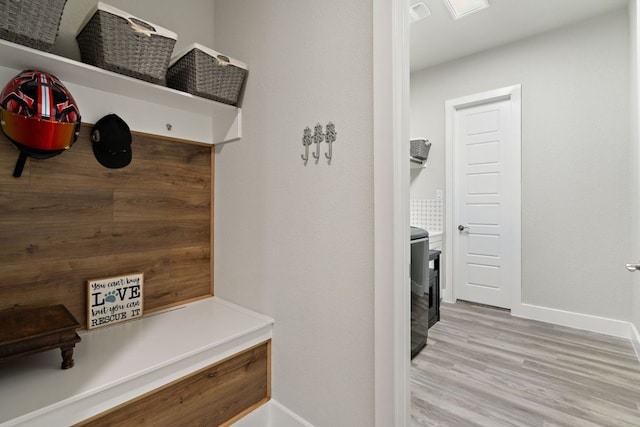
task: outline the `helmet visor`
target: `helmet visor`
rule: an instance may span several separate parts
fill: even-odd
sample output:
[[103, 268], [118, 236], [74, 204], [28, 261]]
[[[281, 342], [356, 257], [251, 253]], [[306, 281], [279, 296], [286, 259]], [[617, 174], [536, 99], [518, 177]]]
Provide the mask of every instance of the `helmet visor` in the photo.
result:
[[0, 120], [2, 125], [2, 129], [7, 136], [14, 141], [28, 147], [40, 150], [49, 151], [67, 149], [75, 142], [76, 123], [66, 123], [22, 116], [8, 111], [0, 107]]

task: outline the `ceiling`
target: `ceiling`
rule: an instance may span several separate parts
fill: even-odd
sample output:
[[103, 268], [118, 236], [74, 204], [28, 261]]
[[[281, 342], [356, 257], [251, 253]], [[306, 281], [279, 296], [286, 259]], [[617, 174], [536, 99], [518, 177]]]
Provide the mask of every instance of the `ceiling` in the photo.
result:
[[442, 0], [409, 0], [411, 4], [423, 1], [431, 11], [431, 15], [422, 20], [411, 23], [411, 52], [411, 72], [511, 42], [522, 39], [623, 7], [627, 6], [629, 0], [489, 0], [490, 7], [454, 21]]

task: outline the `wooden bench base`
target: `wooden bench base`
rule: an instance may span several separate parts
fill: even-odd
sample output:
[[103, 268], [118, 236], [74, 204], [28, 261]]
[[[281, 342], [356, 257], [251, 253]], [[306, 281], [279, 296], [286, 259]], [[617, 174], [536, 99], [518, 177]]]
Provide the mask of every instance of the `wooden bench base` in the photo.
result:
[[142, 425], [159, 426], [229, 426], [247, 413], [270, 400], [271, 341], [267, 341], [150, 392], [133, 400], [74, 425], [74, 427], [98, 427], [105, 426], [134, 427]]
[[81, 340], [75, 331], [81, 325], [63, 305], [55, 305], [46, 307], [23, 309], [8, 309], [0, 312], [0, 361], [15, 359], [31, 354], [52, 349], [60, 348], [62, 359], [61, 369], [68, 369], [74, 366], [73, 353], [75, 344]]

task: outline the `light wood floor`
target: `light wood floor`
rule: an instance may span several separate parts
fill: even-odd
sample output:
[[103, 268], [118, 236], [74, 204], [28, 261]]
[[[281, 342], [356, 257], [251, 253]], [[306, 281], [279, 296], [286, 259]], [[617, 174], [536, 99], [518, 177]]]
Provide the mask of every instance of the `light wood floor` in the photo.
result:
[[640, 364], [629, 341], [602, 335], [511, 317], [508, 311], [459, 302], [455, 304], [443, 304], [441, 308], [441, 320], [428, 331], [428, 346], [412, 361], [411, 387], [412, 393], [411, 412], [412, 426], [442, 426], [453, 427], [476, 426], [498, 427], [507, 426], [566, 426], [571, 427], [640, 426]]

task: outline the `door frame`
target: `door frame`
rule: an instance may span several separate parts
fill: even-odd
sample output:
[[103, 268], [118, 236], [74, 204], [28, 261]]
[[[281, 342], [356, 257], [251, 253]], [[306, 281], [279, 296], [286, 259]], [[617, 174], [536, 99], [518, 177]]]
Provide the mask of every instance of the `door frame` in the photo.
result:
[[521, 163], [521, 84], [496, 89], [445, 101], [445, 214], [444, 265], [445, 289], [443, 297], [444, 301], [452, 303], [456, 301], [458, 293], [456, 288], [458, 277], [455, 266], [459, 261], [456, 255], [456, 249], [458, 245], [458, 235], [454, 219], [458, 217], [459, 212], [458, 199], [458, 159], [460, 154], [455, 142], [454, 117], [457, 111], [468, 107], [506, 100], [510, 101], [512, 115], [510, 132], [512, 172], [514, 178], [510, 180], [512, 197], [511, 226], [511, 241], [513, 260], [511, 278], [513, 285], [511, 296], [511, 315], [517, 315], [520, 311], [522, 298], [521, 291]]
[[373, 126], [374, 234], [374, 402], [376, 427], [404, 427], [409, 425], [410, 415], [410, 304], [409, 270], [410, 252], [409, 201], [409, 0], [373, 0]]

